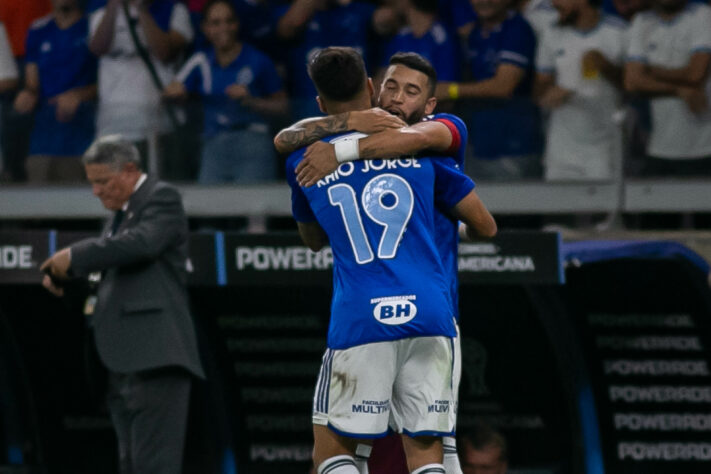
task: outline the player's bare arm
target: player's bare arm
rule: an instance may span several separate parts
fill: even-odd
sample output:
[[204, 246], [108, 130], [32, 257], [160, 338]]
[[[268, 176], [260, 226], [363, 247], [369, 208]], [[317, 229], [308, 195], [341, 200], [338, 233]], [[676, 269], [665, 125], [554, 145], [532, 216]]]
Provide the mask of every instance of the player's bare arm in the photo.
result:
[[[452, 135], [448, 127], [443, 123], [435, 120], [417, 123], [409, 127], [388, 129], [358, 140], [358, 154], [360, 159], [374, 159], [412, 155], [423, 151], [444, 152], [448, 150], [452, 143]], [[296, 168], [297, 180], [301, 186], [310, 186], [337, 169], [339, 163], [336, 156], [334, 145], [323, 142], [315, 142], [308, 147], [302, 160]]]
[[368, 134], [380, 132], [387, 129], [404, 127], [407, 125], [401, 119], [377, 107], [362, 111], [354, 111], [323, 117], [304, 119], [287, 128], [280, 131], [273, 140], [278, 153], [290, 153], [297, 149], [311, 144], [328, 136], [352, 130]]
[[274, 137], [274, 145], [279, 153], [289, 153], [301, 147], [305, 146], [329, 135], [347, 131], [348, 121], [350, 112], [343, 113], [324, 117], [304, 119], [281, 131]]
[[321, 249], [329, 243], [328, 238], [325, 232], [317, 222], [297, 222], [298, 231], [303, 243], [313, 251], [315, 252]]
[[460, 237], [466, 240], [473, 240], [479, 238], [490, 238], [496, 235], [497, 231], [497, 225], [493, 217], [479, 197], [476, 192], [473, 190], [462, 199], [450, 212], [464, 224], [463, 230], [460, 230]]

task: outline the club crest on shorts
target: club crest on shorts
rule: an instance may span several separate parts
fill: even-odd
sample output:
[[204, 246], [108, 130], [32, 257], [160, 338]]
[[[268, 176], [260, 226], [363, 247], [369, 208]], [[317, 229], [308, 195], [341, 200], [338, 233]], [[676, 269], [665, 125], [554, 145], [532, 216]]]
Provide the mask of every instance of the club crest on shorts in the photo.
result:
[[388, 325], [399, 325], [404, 324], [414, 319], [417, 313], [417, 307], [413, 301], [417, 297], [414, 295], [406, 295], [402, 296], [398, 296], [378, 298], [371, 299], [371, 304], [376, 304], [373, 313], [375, 319], [381, 323]]

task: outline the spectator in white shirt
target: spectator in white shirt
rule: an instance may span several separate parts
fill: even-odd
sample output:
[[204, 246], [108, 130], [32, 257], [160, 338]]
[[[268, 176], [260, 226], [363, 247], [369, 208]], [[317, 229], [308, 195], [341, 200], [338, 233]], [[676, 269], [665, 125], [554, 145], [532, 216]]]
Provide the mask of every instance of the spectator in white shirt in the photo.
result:
[[97, 123], [97, 135], [119, 134], [138, 144], [154, 134], [160, 135], [171, 131], [171, 125], [161, 101], [161, 92], [151, 76], [148, 68], [141, 58], [131, 35], [129, 22], [134, 24], [139, 41], [148, 52], [158, 78], [164, 86], [173, 80], [183, 53], [194, 36], [188, 9], [182, 3], [169, 0], [128, 0], [128, 19], [122, 0], [108, 0], [106, 6], [95, 11], [90, 18], [90, 50], [100, 58], [98, 86], [99, 90], [99, 107]]
[[537, 94], [540, 105], [550, 111], [550, 120], [547, 132], [544, 159], [545, 179], [550, 180], [607, 180], [613, 178], [613, 171], [621, 159], [621, 135], [618, 117], [621, 96], [625, 35], [625, 24], [621, 20], [606, 16], [602, 13], [596, 0], [552, 0], [560, 20], [545, 32], [537, 53]]
[[689, 3], [685, 0], [654, 0], [650, 11], [642, 12], [635, 16], [630, 27], [630, 39], [625, 70], [625, 86], [627, 90], [650, 96], [652, 122], [644, 173], [648, 175], [711, 175], [711, 111], [708, 106], [711, 95], [711, 77], [708, 70], [711, 60], [711, 6], [697, 3]]

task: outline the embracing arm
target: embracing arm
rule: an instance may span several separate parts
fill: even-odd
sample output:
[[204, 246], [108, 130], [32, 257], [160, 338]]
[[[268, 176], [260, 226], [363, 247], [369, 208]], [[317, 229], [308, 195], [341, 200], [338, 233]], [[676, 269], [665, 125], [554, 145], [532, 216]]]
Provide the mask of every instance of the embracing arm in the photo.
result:
[[361, 159], [370, 159], [399, 156], [415, 154], [426, 150], [438, 152], [443, 152], [449, 149], [453, 139], [451, 131], [444, 123], [437, 121], [428, 121], [417, 123], [409, 127], [386, 130], [366, 137], [359, 140], [359, 154]]
[[[394, 157], [414, 154], [426, 150], [437, 152], [445, 152], [451, 148], [454, 138], [448, 126], [441, 122], [435, 121], [420, 122], [408, 127], [393, 129], [388, 129], [360, 139], [358, 143], [359, 159], [372, 159]], [[301, 186], [311, 186], [338, 167], [334, 145], [319, 141], [309, 146], [304, 154], [304, 158], [296, 168], [297, 180]]]
[[451, 213], [465, 225], [463, 233], [460, 229], [460, 236], [473, 240], [484, 237], [485, 238], [495, 237], [497, 230], [497, 225], [493, 217], [483, 203], [474, 190], [472, 190], [452, 209]]
[[274, 144], [278, 152], [286, 154], [333, 134], [348, 131], [348, 119], [350, 112], [340, 114], [323, 117], [311, 118], [303, 119], [289, 127], [281, 130], [274, 138]]
[[328, 136], [352, 130], [368, 134], [375, 133], [391, 128], [397, 128], [407, 126], [402, 120], [382, 109], [376, 107], [367, 110], [347, 112], [329, 116], [304, 119], [291, 126], [280, 131], [273, 140], [278, 153], [289, 153], [297, 149], [311, 144]]

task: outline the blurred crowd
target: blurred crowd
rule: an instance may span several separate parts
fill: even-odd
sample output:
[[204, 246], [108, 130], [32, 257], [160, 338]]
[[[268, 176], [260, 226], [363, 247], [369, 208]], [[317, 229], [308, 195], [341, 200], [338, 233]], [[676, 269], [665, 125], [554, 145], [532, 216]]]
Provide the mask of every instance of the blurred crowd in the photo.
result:
[[172, 180], [197, 180], [201, 183], [249, 183], [283, 178], [281, 162], [271, 143], [274, 132], [296, 119], [320, 114], [306, 69], [307, 60], [318, 48], [335, 45], [353, 46], [361, 51], [376, 82], [393, 52], [416, 51], [432, 61], [439, 77], [437, 110], [459, 114], [469, 126], [468, 173], [478, 180], [544, 179], [551, 181], [612, 180], [626, 172], [654, 176], [711, 176], [711, 75], [711, 7], [703, 0], [601, 0], [525, 0], [153, 0], [31, 0], [0, 3], [0, 166], [3, 181], [77, 182], [83, 179], [80, 157], [96, 135], [120, 133], [136, 143], [153, 170]]

